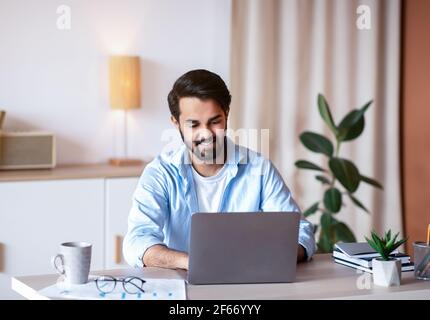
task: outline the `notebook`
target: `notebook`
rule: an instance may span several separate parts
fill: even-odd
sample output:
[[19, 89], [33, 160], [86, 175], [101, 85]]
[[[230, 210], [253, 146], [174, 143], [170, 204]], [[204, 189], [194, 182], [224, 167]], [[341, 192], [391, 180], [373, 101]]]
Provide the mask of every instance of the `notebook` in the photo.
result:
[[[378, 257], [381, 255], [375, 251], [367, 242], [352, 242], [350, 243], [339, 243], [335, 244], [335, 249], [337, 249], [343, 253], [350, 257], [359, 258], [371, 258]], [[392, 252], [392, 254], [397, 254], [399, 253], [398, 249], [397, 249]]]
[[[339, 250], [338, 249], [334, 249], [333, 254], [333, 258], [335, 258], [350, 262], [359, 265], [370, 268], [372, 267], [372, 260], [376, 257], [364, 257], [358, 258], [355, 256], [352, 257], [345, 254]], [[405, 264], [410, 263], [410, 256], [402, 253], [398, 253], [396, 254], [391, 254], [390, 256], [391, 258], [395, 258], [401, 260], [402, 264]]]
[[[366, 267], [359, 265], [355, 264], [351, 262], [336, 258], [334, 258], [334, 261], [339, 264], [363, 271], [370, 273], [374, 273], [373, 272], [371, 267]], [[414, 264], [411, 262], [410, 262], [406, 264], [402, 264], [401, 271], [403, 272], [410, 271], [414, 271]]]

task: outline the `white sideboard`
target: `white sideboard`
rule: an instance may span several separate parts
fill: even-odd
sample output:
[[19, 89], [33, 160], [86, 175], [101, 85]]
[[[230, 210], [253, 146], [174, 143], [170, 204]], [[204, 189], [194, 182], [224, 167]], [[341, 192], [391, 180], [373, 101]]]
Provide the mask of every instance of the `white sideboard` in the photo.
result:
[[129, 267], [123, 259], [122, 250], [122, 242], [127, 230], [127, 220], [132, 202], [132, 195], [138, 183], [138, 178], [111, 178], [105, 180], [105, 218], [105, 263], [104, 265], [105, 269], [116, 269], [125, 267]]
[[144, 166], [125, 168], [113, 167], [105, 165], [63, 166], [52, 170], [39, 170], [0, 172], [0, 299], [21, 298], [11, 290], [11, 276], [51, 273], [53, 272], [50, 262], [52, 256], [58, 251], [60, 243], [68, 241], [87, 241], [93, 244], [91, 269], [95, 270], [126, 267], [122, 258], [121, 243], [127, 229], [127, 218], [131, 205], [132, 195]]

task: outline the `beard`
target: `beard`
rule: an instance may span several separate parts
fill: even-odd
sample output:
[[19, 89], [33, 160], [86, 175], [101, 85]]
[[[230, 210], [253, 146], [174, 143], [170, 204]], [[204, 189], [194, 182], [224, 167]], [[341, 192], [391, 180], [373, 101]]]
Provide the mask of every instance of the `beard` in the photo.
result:
[[217, 159], [222, 155], [225, 155], [218, 161], [225, 161], [226, 136], [218, 137], [217, 135], [204, 139], [195, 140], [191, 141], [186, 141], [183, 134], [181, 130], [179, 129], [181, 137], [188, 150], [201, 161], [207, 164], [215, 164]]

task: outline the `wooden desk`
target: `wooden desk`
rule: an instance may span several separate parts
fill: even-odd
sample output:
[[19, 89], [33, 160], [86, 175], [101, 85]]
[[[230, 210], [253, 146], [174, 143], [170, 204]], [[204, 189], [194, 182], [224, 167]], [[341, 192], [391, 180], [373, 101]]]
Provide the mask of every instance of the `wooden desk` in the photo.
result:
[[[224, 285], [187, 285], [187, 299], [209, 299], [218, 300], [241, 299], [363, 299], [430, 299], [430, 281], [423, 281], [415, 280], [413, 272], [406, 272], [402, 274], [402, 285], [398, 287], [392, 287], [388, 288], [373, 286], [370, 273], [359, 273], [355, 270], [341, 265], [335, 264], [329, 254], [315, 256], [311, 262], [299, 264], [297, 274], [297, 281], [293, 283]], [[37, 291], [54, 283], [58, 277], [57, 275], [43, 275], [39, 276], [12, 277], [12, 289], [28, 299], [47, 299], [38, 294]], [[145, 278], [163, 278], [186, 279], [186, 272], [181, 270], [174, 270], [155, 268], [145, 268], [143, 269], [122, 269], [93, 272], [91, 274], [106, 274], [119, 277], [133, 275]]]

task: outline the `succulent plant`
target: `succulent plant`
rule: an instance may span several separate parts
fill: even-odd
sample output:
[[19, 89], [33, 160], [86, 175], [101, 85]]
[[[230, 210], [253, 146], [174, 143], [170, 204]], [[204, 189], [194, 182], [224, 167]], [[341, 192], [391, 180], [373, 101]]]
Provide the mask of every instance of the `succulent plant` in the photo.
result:
[[380, 254], [382, 259], [386, 261], [390, 260], [390, 254], [396, 249], [408, 240], [404, 239], [397, 240], [399, 233], [397, 233], [393, 238], [390, 229], [383, 237], [379, 237], [373, 230], [371, 233], [371, 239], [365, 238], [369, 245]]

